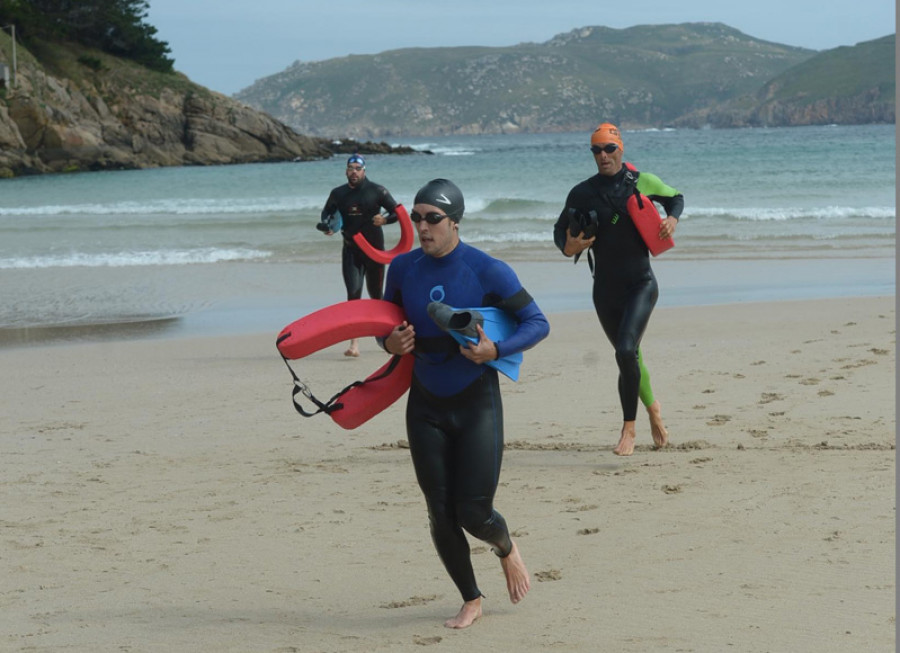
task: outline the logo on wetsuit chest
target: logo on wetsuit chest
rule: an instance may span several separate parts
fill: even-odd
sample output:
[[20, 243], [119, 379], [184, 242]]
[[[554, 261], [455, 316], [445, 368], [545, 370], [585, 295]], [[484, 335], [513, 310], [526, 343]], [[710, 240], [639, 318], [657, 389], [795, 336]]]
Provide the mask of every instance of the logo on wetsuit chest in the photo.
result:
[[429, 300], [432, 302], [443, 302], [445, 298], [446, 294], [443, 285], [439, 285], [433, 287], [429, 292]]
[[611, 224], [616, 225], [619, 219], [619, 215], [616, 213], [614, 213], [611, 222]]

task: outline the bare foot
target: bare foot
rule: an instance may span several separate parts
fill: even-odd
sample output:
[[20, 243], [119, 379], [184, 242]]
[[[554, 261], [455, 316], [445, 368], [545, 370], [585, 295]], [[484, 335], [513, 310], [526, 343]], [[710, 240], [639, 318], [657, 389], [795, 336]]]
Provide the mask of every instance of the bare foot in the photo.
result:
[[357, 339], [352, 339], [348, 348], [344, 353], [345, 356], [350, 357], [359, 357], [360, 354]]
[[667, 446], [668, 442], [668, 433], [662, 419], [660, 402], [657, 399], [654, 403], [647, 407], [650, 421], [653, 440], [657, 448], [663, 448]]
[[630, 421], [624, 423], [621, 433], [620, 439], [617, 445], [613, 450], [613, 453], [620, 456], [629, 456], [633, 454], [635, 445], [635, 421]]
[[465, 602], [456, 616], [444, 622], [444, 626], [448, 628], [459, 629], [467, 628], [482, 616], [481, 597], [478, 597], [477, 599]]
[[500, 560], [506, 580], [509, 596], [512, 603], [515, 604], [522, 600], [530, 589], [530, 578], [529, 573], [519, 552], [517, 545], [513, 541], [511, 552]]

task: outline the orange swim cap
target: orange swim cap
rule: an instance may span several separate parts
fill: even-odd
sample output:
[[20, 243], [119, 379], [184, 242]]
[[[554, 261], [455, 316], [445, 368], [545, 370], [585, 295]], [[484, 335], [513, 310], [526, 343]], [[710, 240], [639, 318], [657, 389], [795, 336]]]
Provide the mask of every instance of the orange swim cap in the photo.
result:
[[602, 123], [596, 128], [591, 137], [591, 145], [613, 143], [617, 144], [622, 151], [624, 151], [624, 147], [619, 130], [616, 126], [610, 123]]

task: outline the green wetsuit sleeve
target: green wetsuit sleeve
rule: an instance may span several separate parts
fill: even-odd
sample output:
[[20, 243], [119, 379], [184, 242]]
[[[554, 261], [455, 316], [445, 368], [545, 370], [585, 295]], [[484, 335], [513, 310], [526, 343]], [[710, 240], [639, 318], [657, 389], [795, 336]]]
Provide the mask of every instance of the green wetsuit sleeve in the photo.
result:
[[666, 184], [657, 176], [651, 173], [641, 172], [638, 177], [636, 186], [638, 191], [648, 197], [652, 200], [660, 203], [665, 209], [668, 216], [680, 218], [684, 205], [683, 195], [674, 188]]

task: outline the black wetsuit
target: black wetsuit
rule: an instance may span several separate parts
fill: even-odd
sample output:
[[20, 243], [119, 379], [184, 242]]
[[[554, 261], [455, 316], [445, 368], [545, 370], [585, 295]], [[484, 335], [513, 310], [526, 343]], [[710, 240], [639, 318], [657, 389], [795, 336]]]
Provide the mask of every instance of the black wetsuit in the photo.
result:
[[384, 238], [382, 227], [372, 224], [372, 217], [383, 208], [389, 212], [385, 219], [388, 224], [395, 223], [398, 218], [395, 210], [397, 203], [385, 187], [364, 178], [355, 188], [347, 184], [334, 188], [331, 192], [322, 211], [321, 218], [323, 222], [336, 211], [340, 211], [343, 223], [341, 230], [344, 242], [342, 250], [342, 272], [348, 300], [361, 298], [364, 279], [369, 297], [381, 300], [384, 277], [384, 265], [371, 260], [363, 252], [351, 239], [355, 234], [361, 232], [368, 242], [375, 248], [384, 250]]
[[619, 373], [618, 387], [624, 422], [636, 419], [638, 397], [648, 406], [653, 402], [648, 376], [645, 369], [643, 382], [639, 346], [658, 296], [658, 285], [650, 265], [648, 249], [627, 212], [626, 201], [636, 187], [640, 192], [663, 205], [667, 215], [678, 218], [683, 210], [683, 196], [653, 175], [630, 170], [624, 167], [613, 177], [598, 174], [578, 184], [570, 191], [564, 208], [554, 227], [554, 242], [563, 252], [572, 213], [581, 216], [596, 217], [596, 237], [589, 256], [594, 279], [593, 302], [603, 330], [614, 347]]
[[409, 323], [415, 328], [416, 339], [414, 376], [407, 403], [406, 428], [417, 478], [426, 500], [433, 541], [440, 557], [465, 602], [481, 597], [471, 563], [469, 546], [464, 531], [491, 545], [498, 556], [509, 555], [512, 546], [506, 521], [493, 507], [493, 498], [498, 484], [504, 443], [502, 404], [497, 371], [490, 366], [475, 364], [459, 353], [459, 345], [428, 316], [427, 305], [436, 300], [457, 308], [497, 305], [515, 316], [519, 324], [515, 332], [496, 344], [499, 355], [507, 356], [534, 346], [550, 332], [548, 321], [507, 264], [461, 242], [452, 252], [438, 259], [427, 255], [419, 248], [395, 258], [388, 271], [385, 298], [403, 306]]

